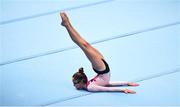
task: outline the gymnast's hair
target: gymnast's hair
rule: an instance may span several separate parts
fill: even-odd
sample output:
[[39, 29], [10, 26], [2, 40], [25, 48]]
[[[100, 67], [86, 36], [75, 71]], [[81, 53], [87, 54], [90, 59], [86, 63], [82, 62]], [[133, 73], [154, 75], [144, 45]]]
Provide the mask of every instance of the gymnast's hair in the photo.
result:
[[74, 74], [72, 78], [72, 80], [73, 84], [77, 84], [81, 83], [82, 84], [86, 84], [88, 80], [86, 74], [84, 72], [83, 68], [79, 68], [79, 71]]

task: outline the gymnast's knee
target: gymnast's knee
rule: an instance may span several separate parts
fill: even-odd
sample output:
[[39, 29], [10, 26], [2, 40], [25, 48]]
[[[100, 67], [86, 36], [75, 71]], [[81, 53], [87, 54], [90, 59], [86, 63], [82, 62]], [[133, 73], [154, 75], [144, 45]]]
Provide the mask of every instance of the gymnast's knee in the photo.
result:
[[82, 48], [87, 49], [88, 49], [92, 46], [87, 42], [83, 42], [80, 44]]

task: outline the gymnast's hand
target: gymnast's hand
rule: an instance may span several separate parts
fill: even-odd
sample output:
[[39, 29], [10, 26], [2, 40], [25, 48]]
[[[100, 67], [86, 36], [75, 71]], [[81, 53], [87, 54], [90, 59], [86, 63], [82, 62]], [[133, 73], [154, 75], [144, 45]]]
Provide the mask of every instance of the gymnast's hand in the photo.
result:
[[139, 86], [139, 84], [132, 82], [128, 82], [127, 85], [130, 86]]
[[135, 94], [136, 92], [132, 90], [127, 89], [123, 89], [122, 92], [124, 92], [126, 94]]

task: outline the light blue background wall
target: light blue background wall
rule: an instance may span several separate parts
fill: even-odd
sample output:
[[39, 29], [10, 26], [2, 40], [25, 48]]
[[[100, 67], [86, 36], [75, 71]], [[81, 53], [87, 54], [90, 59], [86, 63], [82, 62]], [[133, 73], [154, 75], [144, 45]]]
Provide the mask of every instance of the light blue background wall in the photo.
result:
[[[1, 85], [0, 92], [1, 99], [0, 105], [41, 105], [71, 96], [84, 93], [80, 91], [76, 91], [72, 85], [71, 80], [71, 76], [79, 67], [83, 66], [89, 78], [96, 74], [91, 70], [91, 65], [79, 48], [23, 61], [1, 66], [0, 74], [1, 78], [0, 85]], [[111, 37], [145, 29], [168, 24], [180, 21], [179, 8], [179, 0], [146, 0], [148, 1], [139, 0], [131, 1], [119, 0], [109, 2], [83, 8], [67, 11], [67, 13], [74, 26], [83, 37], [90, 42], [92, 42]], [[92, 45], [95, 47], [104, 55], [111, 68], [112, 76], [112, 80], [135, 80], [152, 75], [167, 71], [170, 71], [178, 68], [179, 55], [180, 51], [178, 44], [180, 45], [179, 29], [180, 25], [176, 25], [164, 28], [141, 33], [126, 37], [100, 43]], [[56, 13], [14, 22], [0, 25], [2, 50], [0, 56], [2, 56], [1, 63], [11, 60], [34, 55], [46, 52], [70, 47], [75, 45], [70, 39], [66, 30], [60, 24], [59, 12]], [[97, 0], [78, 1], [50, 1], [46, 0], [36, 1], [27, 1], [5, 0], [1, 0], [1, 23], [9, 20], [32, 16], [39, 14], [65, 9], [91, 3], [98, 2]]]

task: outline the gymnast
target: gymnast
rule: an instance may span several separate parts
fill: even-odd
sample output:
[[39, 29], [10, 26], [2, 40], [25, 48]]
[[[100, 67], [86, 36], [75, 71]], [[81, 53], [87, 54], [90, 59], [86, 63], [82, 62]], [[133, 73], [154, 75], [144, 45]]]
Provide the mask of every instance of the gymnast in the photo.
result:
[[132, 82], [125, 82], [127, 81], [121, 82], [123, 81], [110, 82], [110, 69], [102, 54], [88, 43], [85, 39], [82, 38], [79, 34], [74, 28], [71, 24], [65, 12], [61, 12], [60, 15], [62, 20], [61, 25], [65, 27], [69, 34], [73, 42], [77, 44], [82, 50], [89, 60], [91, 62], [93, 70], [98, 74], [92, 79], [88, 81], [87, 77], [83, 70], [83, 68], [79, 68], [77, 72], [72, 76], [72, 80], [73, 84], [77, 90], [86, 90], [92, 92], [98, 92], [102, 91], [107, 92], [122, 92], [128, 94], [135, 94], [136, 92], [132, 90], [127, 89], [127, 88], [123, 89], [114, 86], [138, 86], [139, 84]]

